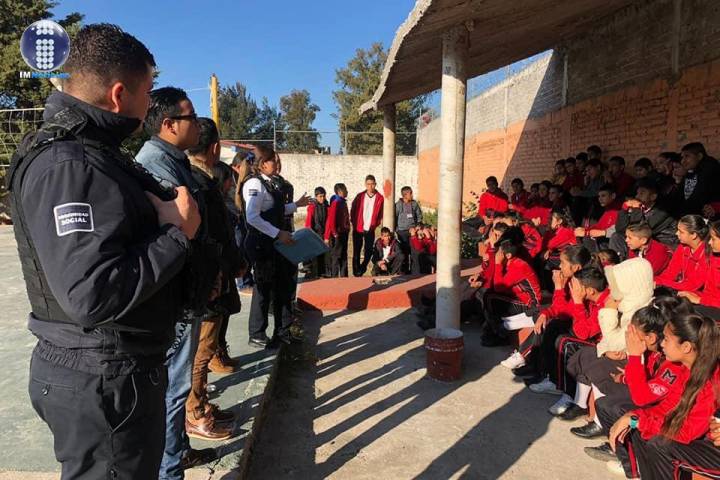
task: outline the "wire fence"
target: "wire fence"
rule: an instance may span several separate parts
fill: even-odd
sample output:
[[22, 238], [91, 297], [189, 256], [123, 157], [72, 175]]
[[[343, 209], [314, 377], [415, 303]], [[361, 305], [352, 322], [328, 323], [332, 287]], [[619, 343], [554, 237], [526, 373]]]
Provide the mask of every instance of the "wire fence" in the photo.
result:
[[43, 107], [37, 108], [13, 109], [0, 109], [0, 169], [4, 169], [9, 165], [10, 159], [16, 150], [25, 134], [30, 131], [36, 130], [42, 122], [42, 117]]

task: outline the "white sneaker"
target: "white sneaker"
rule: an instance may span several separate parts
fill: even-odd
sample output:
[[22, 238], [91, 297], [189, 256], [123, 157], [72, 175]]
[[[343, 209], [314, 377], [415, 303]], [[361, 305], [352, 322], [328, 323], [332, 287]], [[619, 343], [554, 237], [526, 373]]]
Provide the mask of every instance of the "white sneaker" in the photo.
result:
[[573, 398], [566, 394], [563, 394], [561, 398], [554, 404], [548, 409], [549, 413], [554, 416], [558, 416], [562, 414], [569, 409], [570, 406], [574, 404]]
[[558, 387], [547, 377], [544, 380], [538, 383], [529, 385], [529, 388], [532, 392], [540, 394], [545, 393], [543, 394], [561, 395], [564, 393], [556, 388]]
[[[626, 476], [624, 469], [620, 461], [615, 460], [611, 460], [606, 463], [607, 470], [612, 473], [625, 478]], [[640, 480], [638, 479], [627, 479], [630, 480]]]
[[514, 369], [522, 367], [526, 364], [525, 359], [516, 349], [508, 358], [499, 363], [504, 367], [510, 369]]

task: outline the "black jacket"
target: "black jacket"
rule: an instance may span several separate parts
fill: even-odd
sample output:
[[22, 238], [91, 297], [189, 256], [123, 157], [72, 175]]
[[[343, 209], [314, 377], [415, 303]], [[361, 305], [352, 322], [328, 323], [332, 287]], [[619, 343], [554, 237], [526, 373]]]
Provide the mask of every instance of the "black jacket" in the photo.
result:
[[[702, 215], [702, 210], [705, 205], [720, 200], [720, 188], [717, 187], [720, 183], [720, 164], [716, 159], [707, 157], [701, 161], [696, 169], [692, 172], [688, 172], [674, 193], [673, 204], [677, 209], [675, 213], [678, 217], [683, 215], [692, 214]], [[690, 187], [691, 182], [696, 182], [689, 197], [685, 198], [685, 189]]]
[[676, 233], [677, 229], [677, 221], [660, 205], [657, 204], [647, 212], [640, 208], [634, 208], [624, 209], [619, 212], [616, 224], [616, 232], [624, 236], [626, 230], [628, 225], [644, 221], [647, 222], [652, 230], [653, 238], [664, 244], [673, 246], [677, 245], [678, 241]]
[[[133, 173], [132, 159], [121, 153], [119, 146], [140, 124], [140, 120], [121, 116], [95, 107], [66, 94], [55, 92], [49, 97], [44, 115], [46, 121], [60, 111], [73, 111], [85, 119], [75, 136], [101, 143], [105, 148], [84, 147], [76, 140], [58, 140], [37, 156], [24, 173], [21, 186], [17, 184], [12, 197], [19, 198], [24, 215], [24, 230], [15, 229], [19, 244], [25, 234], [31, 241], [51, 293], [64, 314], [65, 319], [43, 318], [45, 314], [30, 314], [29, 328], [40, 340], [36, 351], [45, 359], [68, 367], [93, 373], [123, 374], [161, 365], [174, 334], [174, 324], [180, 312], [181, 301], [178, 275], [183, 268], [189, 247], [189, 240], [177, 227], [169, 225], [159, 226], [156, 212], [145, 193], [145, 188]], [[26, 269], [27, 250], [21, 254], [29, 297], [39, 299], [38, 286], [29, 281], [33, 276], [32, 268]]]

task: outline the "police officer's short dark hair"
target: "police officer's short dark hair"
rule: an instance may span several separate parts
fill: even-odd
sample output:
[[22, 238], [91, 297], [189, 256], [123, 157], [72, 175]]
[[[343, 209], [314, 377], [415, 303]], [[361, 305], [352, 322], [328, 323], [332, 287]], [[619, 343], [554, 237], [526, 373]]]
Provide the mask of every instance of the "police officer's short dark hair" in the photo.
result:
[[188, 99], [186, 92], [184, 90], [174, 87], [163, 87], [150, 92], [151, 99], [150, 104], [145, 121], [145, 128], [151, 134], [155, 134], [159, 133], [164, 119], [181, 114], [181, 109], [179, 105], [181, 101]]
[[[104, 23], [87, 25], [80, 29], [70, 44], [69, 57], [64, 65], [64, 70], [71, 75], [66, 82], [70, 88], [80, 88], [86, 90], [94, 88], [100, 91], [118, 81], [125, 83], [131, 89], [137, 88], [139, 81], [148, 73], [149, 69], [156, 66], [155, 59], [142, 42], [115, 25]], [[89, 83], [87, 76], [95, 77]]]
[[365, 182], [370, 181], [370, 180], [376, 183], [377, 183], [376, 179], [374, 175], [370, 174], [371, 175], [367, 175], [365, 179]]
[[314, 193], [315, 196], [320, 195], [326, 195], [326, 190], [321, 186], [315, 188]]
[[199, 140], [197, 145], [188, 149], [188, 152], [193, 155], [206, 152], [211, 145], [219, 142], [219, 134], [215, 123], [211, 118], [203, 117], [199, 117], [198, 120], [199, 136]]

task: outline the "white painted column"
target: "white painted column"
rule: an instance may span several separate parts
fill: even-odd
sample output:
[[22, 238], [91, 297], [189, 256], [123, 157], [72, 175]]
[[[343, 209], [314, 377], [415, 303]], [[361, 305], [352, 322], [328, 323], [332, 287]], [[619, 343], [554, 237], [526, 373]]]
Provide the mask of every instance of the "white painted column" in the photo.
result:
[[460, 271], [462, 198], [466, 108], [466, 65], [468, 50], [468, 32], [464, 26], [452, 29], [443, 36], [441, 100], [441, 129], [438, 202], [438, 228], [436, 324], [438, 328], [460, 328], [460, 302], [461, 298]]
[[383, 180], [380, 189], [385, 198], [383, 212], [383, 226], [387, 227], [394, 231], [395, 227], [395, 216], [394, 207], [396, 199], [395, 188], [396, 154], [396, 109], [395, 104], [385, 105], [383, 112], [384, 116], [383, 135]]

